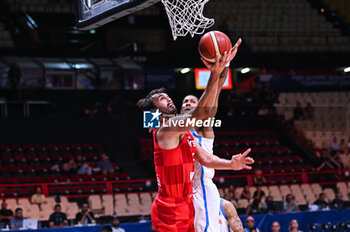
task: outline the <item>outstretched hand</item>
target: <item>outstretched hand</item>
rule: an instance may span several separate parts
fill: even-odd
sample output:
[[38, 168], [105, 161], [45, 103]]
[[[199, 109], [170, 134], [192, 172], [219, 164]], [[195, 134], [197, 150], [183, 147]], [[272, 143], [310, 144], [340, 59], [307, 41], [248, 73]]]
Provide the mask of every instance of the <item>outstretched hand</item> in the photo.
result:
[[231, 160], [231, 164], [232, 170], [239, 170], [246, 169], [250, 169], [253, 167], [247, 165], [252, 164], [254, 163], [254, 159], [253, 159], [250, 157], [246, 157], [249, 153], [251, 150], [249, 147], [243, 154], [239, 154], [232, 156]]
[[230, 52], [228, 53], [225, 51], [222, 57], [218, 51], [216, 54], [215, 59], [215, 63], [210, 63], [205, 60], [206, 59], [201, 58], [201, 59], [207, 68], [213, 73], [218, 73], [220, 74], [230, 61], [232, 61], [237, 53], [239, 47], [242, 41], [240, 38], [239, 38], [235, 45], [231, 48]]

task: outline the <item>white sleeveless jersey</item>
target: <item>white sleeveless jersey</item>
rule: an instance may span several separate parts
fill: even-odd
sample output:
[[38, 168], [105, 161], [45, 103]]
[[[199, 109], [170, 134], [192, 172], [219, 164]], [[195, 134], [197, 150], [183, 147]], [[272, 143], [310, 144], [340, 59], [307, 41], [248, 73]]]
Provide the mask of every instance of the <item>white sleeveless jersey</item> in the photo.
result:
[[[193, 183], [193, 187], [195, 188], [200, 185], [201, 185], [201, 181], [203, 177], [203, 181], [210, 180], [211, 182], [215, 174], [215, 170], [211, 168], [208, 168], [202, 165], [196, 160], [195, 161], [195, 169]], [[194, 137], [202, 148], [206, 151], [212, 154], [213, 154], [213, 147], [214, 139], [210, 139], [199, 136], [195, 130], [196, 129], [192, 129], [191, 132]]]

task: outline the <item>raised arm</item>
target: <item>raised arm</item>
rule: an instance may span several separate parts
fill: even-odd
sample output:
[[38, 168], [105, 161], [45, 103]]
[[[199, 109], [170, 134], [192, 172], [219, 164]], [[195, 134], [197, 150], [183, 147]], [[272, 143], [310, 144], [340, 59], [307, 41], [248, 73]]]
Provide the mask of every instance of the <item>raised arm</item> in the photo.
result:
[[[218, 100], [223, 86], [226, 80], [229, 69], [229, 66], [226, 66], [222, 72], [221, 72], [218, 83], [218, 88], [214, 103], [213, 108], [208, 118], [215, 117], [218, 107]], [[238, 48], [243, 40], [239, 39], [238, 40], [231, 50], [232, 51], [232, 55], [235, 56], [237, 54]], [[206, 64], [208, 68], [208, 66], [210, 64]]]
[[[209, 63], [203, 59], [202, 60], [205, 65], [209, 68], [211, 73], [207, 86], [198, 102], [198, 106], [194, 109], [183, 115], [172, 118], [168, 120], [174, 122], [180, 121], [193, 120], [204, 120], [210, 116], [212, 111], [216, 104], [214, 103], [217, 101], [219, 92], [218, 91], [222, 86], [225, 80], [219, 82], [220, 76], [224, 75], [227, 76], [227, 72], [225, 75], [223, 72], [226, 67], [233, 59], [237, 52], [238, 47], [242, 41], [239, 39], [235, 46], [231, 50], [229, 53], [225, 53], [220, 59], [220, 54], [216, 54], [216, 60], [214, 64]], [[161, 128], [158, 132], [165, 131], [170, 131], [181, 134], [185, 131], [189, 131], [193, 126], [174, 126], [170, 128]], [[169, 125], [178, 125], [175, 123], [170, 123], [169, 121]]]
[[196, 157], [199, 162], [203, 165], [209, 168], [212, 168], [220, 170], [234, 170], [251, 169], [251, 167], [247, 165], [255, 163], [254, 162], [254, 160], [250, 157], [246, 157], [252, 149], [247, 149], [243, 154], [239, 154], [232, 156], [231, 160], [222, 159], [215, 155], [211, 154], [207, 152], [197, 143], [196, 146]]

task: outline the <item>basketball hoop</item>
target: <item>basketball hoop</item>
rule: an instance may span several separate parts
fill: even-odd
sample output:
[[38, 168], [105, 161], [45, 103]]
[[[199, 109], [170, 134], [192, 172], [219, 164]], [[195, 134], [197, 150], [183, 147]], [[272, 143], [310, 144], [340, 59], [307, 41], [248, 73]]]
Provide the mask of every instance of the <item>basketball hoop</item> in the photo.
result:
[[205, 29], [206, 29], [214, 25], [214, 19], [210, 19], [203, 16], [203, 12], [204, 6], [209, 0], [161, 0], [165, 7], [168, 17], [174, 41], [179, 36], [186, 36], [189, 32], [192, 37], [196, 34], [200, 34], [204, 33]]

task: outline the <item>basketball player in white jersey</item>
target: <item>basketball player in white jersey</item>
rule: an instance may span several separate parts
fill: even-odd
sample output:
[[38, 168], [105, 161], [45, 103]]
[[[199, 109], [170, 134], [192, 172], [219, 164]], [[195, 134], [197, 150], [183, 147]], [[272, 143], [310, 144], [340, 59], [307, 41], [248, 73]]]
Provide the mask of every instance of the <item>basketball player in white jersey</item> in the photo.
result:
[[[219, 216], [221, 205], [220, 196], [217, 188], [212, 180], [215, 174], [215, 170], [206, 167], [202, 165], [196, 159], [195, 164], [195, 172], [193, 182], [193, 201], [195, 213], [194, 225], [196, 232], [216, 232], [220, 231]], [[192, 129], [192, 133], [201, 147], [209, 153], [213, 154], [214, 132], [212, 127], [201, 127]], [[185, 113], [198, 106], [198, 98], [192, 95], [187, 95], [182, 102], [181, 114]], [[226, 67], [220, 76], [218, 90], [215, 100], [215, 104], [208, 119], [214, 117], [216, 114], [218, 104], [218, 100], [221, 89], [226, 79], [228, 71], [228, 67]], [[241, 222], [237, 216], [242, 230], [235, 230], [238, 231], [243, 231], [243, 227]], [[203, 60], [204, 64], [209, 68], [210, 64]], [[239, 40], [234, 47], [239, 46], [241, 41]], [[244, 152], [249, 154], [250, 149]]]
[[220, 202], [219, 224], [220, 228], [219, 232], [245, 232], [241, 221], [237, 213], [235, 206], [230, 202], [224, 199], [221, 199]]

